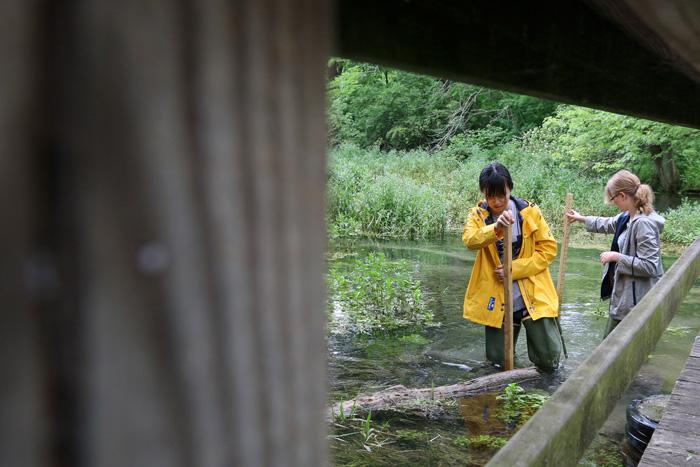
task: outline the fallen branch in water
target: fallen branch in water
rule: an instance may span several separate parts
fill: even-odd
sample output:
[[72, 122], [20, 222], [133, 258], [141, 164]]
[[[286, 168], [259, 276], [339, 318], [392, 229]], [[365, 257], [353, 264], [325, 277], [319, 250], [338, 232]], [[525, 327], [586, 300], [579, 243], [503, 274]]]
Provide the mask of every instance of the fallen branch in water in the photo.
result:
[[410, 389], [400, 385], [390, 387], [384, 390], [369, 394], [361, 394], [354, 399], [338, 403], [328, 408], [326, 415], [327, 422], [337, 417], [345, 417], [350, 415], [369, 411], [386, 410], [404, 411], [409, 410], [414, 411], [420, 406], [450, 399], [454, 399], [489, 392], [495, 392], [512, 383], [520, 383], [541, 378], [538, 372], [533, 366], [528, 368], [510, 370], [479, 377], [465, 382], [431, 388], [422, 388]]

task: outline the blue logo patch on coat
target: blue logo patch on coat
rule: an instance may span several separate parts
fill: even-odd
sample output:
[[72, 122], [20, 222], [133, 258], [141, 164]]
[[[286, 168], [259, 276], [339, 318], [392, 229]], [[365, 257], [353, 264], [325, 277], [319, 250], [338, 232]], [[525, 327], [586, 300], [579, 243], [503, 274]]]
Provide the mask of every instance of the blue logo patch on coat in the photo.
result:
[[487, 307], [488, 311], [493, 311], [495, 304], [495, 297], [490, 297], [489, 302]]

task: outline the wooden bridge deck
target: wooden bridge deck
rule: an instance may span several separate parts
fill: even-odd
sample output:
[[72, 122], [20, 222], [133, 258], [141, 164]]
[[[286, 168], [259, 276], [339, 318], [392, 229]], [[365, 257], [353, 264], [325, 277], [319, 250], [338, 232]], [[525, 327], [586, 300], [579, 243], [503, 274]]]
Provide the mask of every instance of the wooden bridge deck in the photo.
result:
[[644, 466], [700, 466], [700, 334], [695, 339], [694, 344], [686, 364], [677, 381], [664, 414], [646, 449], [639, 465]]

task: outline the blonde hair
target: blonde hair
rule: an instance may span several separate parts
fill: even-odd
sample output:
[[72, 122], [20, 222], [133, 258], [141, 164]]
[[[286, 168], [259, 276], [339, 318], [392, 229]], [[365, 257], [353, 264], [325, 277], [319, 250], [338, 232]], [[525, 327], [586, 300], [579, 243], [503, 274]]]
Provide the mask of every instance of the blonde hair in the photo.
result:
[[642, 184], [637, 176], [631, 172], [626, 170], [621, 170], [616, 173], [608, 180], [605, 191], [605, 200], [606, 204], [611, 204], [614, 197], [618, 194], [622, 192], [634, 199], [634, 204], [637, 209], [647, 215], [653, 211], [654, 194], [652, 188], [647, 184]]

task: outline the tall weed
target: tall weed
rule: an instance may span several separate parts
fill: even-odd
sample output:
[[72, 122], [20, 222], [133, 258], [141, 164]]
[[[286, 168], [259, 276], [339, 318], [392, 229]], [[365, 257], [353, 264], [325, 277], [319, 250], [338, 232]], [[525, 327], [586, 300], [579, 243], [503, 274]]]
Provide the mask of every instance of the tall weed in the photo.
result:
[[[562, 234], [564, 219], [564, 206], [567, 192], [574, 194], [574, 209], [585, 215], [616, 215], [616, 207], [603, 204], [603, 195], [606, 179], [595, 175], [584, 176], [559, 164], [552, 158], [548, 148], [524, 140], [505, 144], [496, 148], [456, 152], [450, 145], [432, 154], [422, 150], [381, 152], [378, 148], [362, 149], [352, 145], [344, 145], [333, 149], [330, 154], [327, 215], [330, 235], [336, 237], [359, 235], [379, 237], [415, 239], [438, 236], [447, 231], [457, 232], [461, 230], [469, 210], [482, 198], [478, 188], [478, 177], [484, 166], [492, 161], [499, 161], [508, 167], [514, 181], [514, 194], [538, 205], [556, 237]], [[687, 245], [700, 234], [698, 227], [700, 208], [686, 202], [681, 207], [668, 212], [667, 230], [663, 233], [663, 240]], [[458, 147], [477, 147], [461, 140]]]

